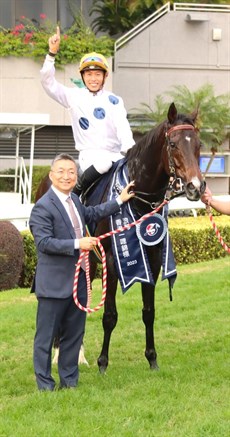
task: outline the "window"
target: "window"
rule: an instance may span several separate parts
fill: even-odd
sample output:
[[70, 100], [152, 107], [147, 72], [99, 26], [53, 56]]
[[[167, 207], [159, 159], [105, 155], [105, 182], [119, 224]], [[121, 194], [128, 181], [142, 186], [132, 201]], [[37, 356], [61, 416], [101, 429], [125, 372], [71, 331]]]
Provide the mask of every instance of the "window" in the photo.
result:
[[[58, 0], [0, 0], [0, 25], [6, 28], [11, 28], [18, 24], [21, 16], [24, 16], [35, 21], [40, 22], [40, 14], [45, 14], [52, 22], [57, 23], [57, 4]], [[64, 0], [63, 5], [66, 1]]]
[[[225, 157], [223, 156], [216, 156], [218, 157], [214, 157], [214, 158], [209, 169], [208, 170], [207, 174], [221, 173], [221, 174], [225, 173]], [[208, 165], [210, 161], [211, 156], [201, 156], [200, 159], [200, 168], [202, 173], [205, 173]]]
[[92, 4], [92, 0], [70, 0], [0, 0], [0, 25], [6, 28], [11, 28], [18, 24], [22, 15], [39, 23], [41, 21], [40, 14], [45, 14], [48, 19], [54, 24], [60, 21], [62, 29], [65, 29], [69, 27], [73, 24], [73, 14], [77, 14], [80, 12], [86, 17], [87, 21], [90, 21], [88, 12]]
[[12, 1], [8, 0], [1, 0], [0, 7], [0, 25], [5, 28], [11, 28], [14, 24], [14, 22], [12, 20]]
[[43, 0], [15, 0], [15, 22], [17, 23], [21, 16], [24, 16], [32, 20], [35, 20], [35, 25], [37, 21], [39, 24], [41, 20], [40, 14], [45, 14], [51, 21], [55, 23], [57, 19], [57, 0], [51, 0], [47, 1]]

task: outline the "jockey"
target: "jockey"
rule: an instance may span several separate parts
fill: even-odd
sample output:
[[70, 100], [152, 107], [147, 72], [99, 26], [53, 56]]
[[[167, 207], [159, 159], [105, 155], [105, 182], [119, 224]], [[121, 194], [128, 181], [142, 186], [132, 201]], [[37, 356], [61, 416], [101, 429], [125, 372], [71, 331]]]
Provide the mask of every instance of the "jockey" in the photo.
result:
[[79, 152], [79, 163], [80, 169], [83, 173], [79, 179], [77, 189], [78, 194], [87, 189], [93, 182], [110, 169], [113, 163], [122, 158], [126, 154], [127, 150], [135, 144], [130, 126], [127, 119], [127, 115], [122, 98], [104, 89], [104, 85], [105, 81], [108, 76], [109, 66], [107, 61], [103, 55], [95, 52], [90, 53], [83, 56], [80, 62], [79, 69], [85, 88], [76, 88], [67, 87], [59, 83], [55, 78], [55, 54], [58, 52], [60, 44], [60, 31], [58, 26], [57, 31], [49, 40], [49, 54], [47, 55], [41, 71], [41, 82], [47, 94], [52, 98], [69, 110], [75, 143], [75, 147]]

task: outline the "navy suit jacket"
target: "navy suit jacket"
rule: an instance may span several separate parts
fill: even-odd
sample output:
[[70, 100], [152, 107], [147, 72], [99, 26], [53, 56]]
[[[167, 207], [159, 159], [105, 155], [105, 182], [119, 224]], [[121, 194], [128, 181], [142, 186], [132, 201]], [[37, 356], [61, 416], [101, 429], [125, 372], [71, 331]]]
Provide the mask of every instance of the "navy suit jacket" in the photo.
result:
[[[79, 257], [79, 250], [74, 249], [74, 240], [76, 237], [72, 224], [64, 207], [58, 197], [50, 187], [45, 195], [37, 201], [32, 210], [29, 222], [30, 228], [34, 238], [36, 246], [38, 258], [34, 281], [32, 289], [36, 293], [37, 297], [56, 298], [68, 298], [72, 293], [76, 264]], [[106, 217], [119, 211], [119, 205], [115, 200], [104, 203], [100, 205], [85, 207], [80, 201], [77, 195], [72, 192], [71, 197], [79, 213], [83, 226], [83, 234], [86, 235], [86, 224], [97, 222]]]

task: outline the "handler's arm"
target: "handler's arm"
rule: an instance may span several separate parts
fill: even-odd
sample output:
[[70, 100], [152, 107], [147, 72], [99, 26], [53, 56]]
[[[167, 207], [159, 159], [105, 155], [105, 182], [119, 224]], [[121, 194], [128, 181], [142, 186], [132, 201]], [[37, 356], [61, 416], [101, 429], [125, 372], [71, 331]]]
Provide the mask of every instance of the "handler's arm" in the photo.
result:
[[222, 214], [230, 215], [230, 202], [228, 201], [224, 201], [217, 198], [219, 197], [214, 197], [213, 198], [211, 190], [207, 186], [206, 189], [204, 193], [201, 198], [201, 199], [206, 205], [210, 206], [216, 210], [218, 212]]
[[223, 201], [215, 197], [211, 199], [210, 206], [216, 210], [218, 212], [222, 214], [230, 215], [230, 202], [226, 201]]

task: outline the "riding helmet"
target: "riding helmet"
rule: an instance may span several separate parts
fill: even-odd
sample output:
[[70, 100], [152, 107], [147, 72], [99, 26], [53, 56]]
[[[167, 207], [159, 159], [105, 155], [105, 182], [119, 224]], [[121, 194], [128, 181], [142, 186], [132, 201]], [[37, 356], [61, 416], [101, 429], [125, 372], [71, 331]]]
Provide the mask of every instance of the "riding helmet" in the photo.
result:
[[103, 70], [104, 72], [108, 72], [109, 68], [108, 62], [107, 61], [105, 57], [101, 54], [99, 53], [93, 52], [83, 56], [80, 61], [79, 70], [80, 74], [81, 73], [87, 70]]

